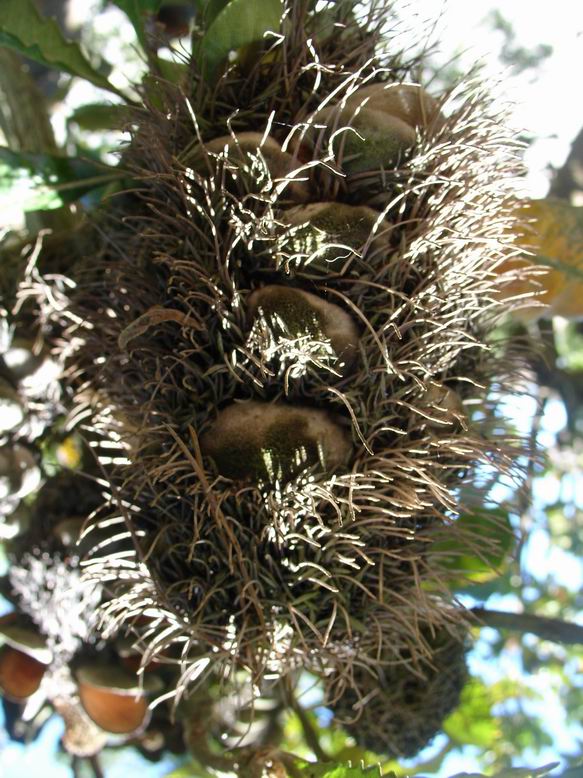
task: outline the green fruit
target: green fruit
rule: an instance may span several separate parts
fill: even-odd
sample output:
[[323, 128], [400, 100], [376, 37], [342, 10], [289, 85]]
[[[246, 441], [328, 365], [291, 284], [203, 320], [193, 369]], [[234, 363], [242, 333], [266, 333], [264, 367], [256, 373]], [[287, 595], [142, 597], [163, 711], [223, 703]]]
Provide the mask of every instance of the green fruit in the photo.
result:
[[249, 311], [256, 321], [249, 341], [257, 342], [264, 358], [268, 361], [277, 355], [283, 363], [315, 361], [316, 364], [329, 366], [332, 370], [340, 371], [355, 359], [359, 335], [352, 318], [339, 306], [328, 302], [313, 294], [290, 287], [270, 285], [253, 292], [248, 299]]
[[220, 411], [215, 421], [201, 439], [201, 452], [213, 459], [221, 475], [231, 479], [270, 483], [290, 481], [308, 469], [316, 468], [322, 471], [331, 471], [345, 464], [351, 450], [350, 437], [329, 414], [323, 411], [304, 407], [279, 404], [269, 404], [254, 401], [234, 404]]
[[376, 255], [386, 258], [389, 251], [389, 240], [390, 224], [376, 211], [365, 206], [355, 206], [333, 202], [321, 202], [291, 208], [282, 214], [281, 221], [293, 228], [282, 236], [280, 247], [282, 257], [292, 257], [291, 264], [297, 264], [302, 268], [310, 269], [315, 268], [329, 272], [340, 273], [347, 267], [357, 272], [360, 265], [370, 262]]
[[[327, 124], [327, 128], [325, 132], [326, 144], [331, 143], [335, 159], [341, 170], [349, 175], [361, 173], [394, 169], [403, 161], [416, 143], [416, 131], [406, 122], [385, 112], [364, 107], [358, 110], [350, 106], [332, 106], [317, 113], [314, 118], [315, 125]], [[314, 140], [315, 129], [311, 135]]]

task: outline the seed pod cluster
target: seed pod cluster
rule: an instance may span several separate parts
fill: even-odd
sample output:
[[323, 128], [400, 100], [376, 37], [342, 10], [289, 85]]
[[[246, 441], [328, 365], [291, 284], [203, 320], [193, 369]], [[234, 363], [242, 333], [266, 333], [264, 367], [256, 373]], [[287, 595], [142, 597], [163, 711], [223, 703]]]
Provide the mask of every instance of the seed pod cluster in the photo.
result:
[[414, 756], [433, 738], [445, 719], [458, 706], [461, 691], [467, 679], [463, 632], [453, 635], [442, 632], [427, 640], [428, 654], [424, 661], [412, 663], [410, 657], [404, 656], [402, 664], [382, 665], [382, 656], [380, 666], [374, 669], [364, 668], [359, 671], [357, 684], [363, 696], [359, 699], [351, 688], [333, 705], [334, 715], [361, 746], [376, 753], [398, 758]]
[[[311, 36], [317, 15], [303, 3], [289, 2], [278, 43], [250, 69], [234, 63], [211, 89], [193, 59], [188, 94], [168, 89], [164, 110], [148, 104], [141, 111], [124, 158], [135, 179], [131, 191], [114, 198], [99, 219], [100, 248], [79, 269], [73, 311], [80, 326], [77, 371], [94, 388], [99, 429], [125, 448], [127, 458], [111, 471], [118, 518], [128, 524], [138, 556], [101, 555], [93, 574], [120, 584], [119, 597], [108, 606], [114, 622], [155, 608], [162, 637], [149, 632], [154, 653], [180, 643], [185, 684], [207, 673], [230, 677], [240, 668], [255, 682], [287, 676], [302, 665], [322, 676], [331, 703], [348, 692], [361, 700], [369, 682], [359, 670], [428, 662], [425, 635], [444, 631], [463, 643], [463, 612], [453, 607], [447, 592], [447, 573], [427, 551], [444, 527], [455, 537], [458, 487], [479, 463], [512, 469], [513, 459], [500, 425], [489, 424], [488, 386], [506, 381], [508, 362], [484, 342], [505, 305], [495, 301], [499, 280], [492, 268], [511, 247], [507, 234], [507, 181], [516, 169], [512, 143], [482, 85], [470, 84], [448, 105], [409, 80], [409, 71], [387, 58], [374, 61], [376, 35], [347, 17], [345, 36]], [[481, 408], [484, 423], [471, 419], [472, 408]]]

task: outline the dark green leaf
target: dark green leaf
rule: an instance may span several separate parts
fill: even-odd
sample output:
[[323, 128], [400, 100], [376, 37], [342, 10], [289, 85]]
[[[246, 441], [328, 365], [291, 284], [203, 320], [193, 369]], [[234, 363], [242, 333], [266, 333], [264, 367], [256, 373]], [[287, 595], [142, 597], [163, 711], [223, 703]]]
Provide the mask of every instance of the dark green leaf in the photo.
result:
[[41, 16], [32, 0], [3, 0], [0, 4], [0, 44], [13, 49], [26, 56], [47, 66], [61, 70], [82, 78], [99, 87], [123, 96], [108, 80], [105, 76], [98, 72], [85, 57], [77, 43], [66, 40], [55, 21]]
[[113, 3], [125, 12], [134, 27], [138, 38], [145, 51], [147, 47], [147, 42], [145, 30], [145, 23], [147, 16], [156, 14], [162, 4], [162, 0], [113, 0]]
[[113, 129], [118, 129], [123, 123], [127, 115], [127, 111], [124, 105], [118, 105], [95, 103], [90, 103], [80, 107], [74, 111], [68, 121], [77, 124], [81, 128], [85, 130], [91, 131]]
[[262, 40], [265, 33], [270, 30], [279, 31], [283, 5], [282, 0], [233, 0], [222, 9], [210, 25], [200, 44], [198, 55], [201, 66], [211, 79], [230, 52]]
[[19, 153], [0, 147], [0, 200], [5, 199], [13, 205], [18, 201], [23, 211], [50, 210], [79, 199], [86, 193], [120, 177], [120, 173], [114, 168], [86, 159], [72, 158], [50, 154]]
[[231, 0], [195, 0], [195, 3], [197, 10], [203, 29], [207, 28], [213, 22], [216, 17], [228, 4]]

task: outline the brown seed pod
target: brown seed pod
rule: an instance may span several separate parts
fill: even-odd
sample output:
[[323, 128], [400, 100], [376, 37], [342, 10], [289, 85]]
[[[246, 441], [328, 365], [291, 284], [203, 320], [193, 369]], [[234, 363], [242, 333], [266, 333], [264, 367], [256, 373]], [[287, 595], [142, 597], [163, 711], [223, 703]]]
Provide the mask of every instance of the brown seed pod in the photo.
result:
[[[250, 315], [256, 320], [251, 332], [251, 345], [258, 340], [262, 357], [269, 362], [275, 355], [289, 362], [297, 362], [302, 359], [298, 352], [305, 351], [305, 359], [310, 359], [320, 367], [324, 366], [343, 373], [356, 357], [359, 335], [353, 320], [341, 307], [303, 290], [270, 284], [250, 294], [247, 302]], [[291, 354], [285, 355], [286, 347], [291, 348]], [[253, 335], [258, 328], [260, 333]]]
[[[288, 198], [296, 202], [306, 202], [310, 197], [309, 188], [305, 180], [306, 176], [300, 172], [294, 174], [300, 167], [300, 163], [289, 154], [283, 151], [280, 145], [274, 138], [254, 132], [243, 132], [234, 136], [228, 135], [213, 139], [204, 144], [204, 150], [199, 148], [196, 152], [192, 164], [195, 170], [202, 173], [212, 170], [212, 154], [215, 158], [219, 155], [225, 154], [230, 163], [240, 168], [242, 172], [248, 173], [251, 178], [261, 184], [261, 160], [265, 163], [270, 179], [279, 183], [284, 198]], [[267, 177], [262, 181], [267, 184]]]
[[22, 701], [28, 698], [38, 689], [47, 666], [38, 661], [31, 656], [9, 645], [5, 645], [0, 650], [0, 689], [7, 698], [17, 701]]
[[388, 260], [391, 225], [376, 211], [365, 206], [356, 206], [335, 202], [321, 202], [290, 208], [281, 215], [282, 223], [292, 228], [284, 233], [279, 244], [282, 264], [294, 271], [300, 269], [309, 271], [314, 268], [328, 274], [347, 270], [357, 273], [372, 257], [382, 256]]
[[121, 734], [128, 734], [140, 729], [146, 724], [149, 717], [146, 689], [152, 690], [160, 688], [156, 678], [148, 674], [145, 688], [140, 687], [139, 678], [134, 674], [124, 669], [101, 664], [85, 665], [79, 667], [76, 672], [79, 696], [82, 705], [89, 717], [100, 727], [107, 732]]
[[132, 695], [124, 695], [110, 690], [94, 687], [87, 684], [80, 683], [78, 689], [79, 695], [83, 708], [94, 723], [107, 732], [118, 734], [129, 734], [138, 730], [144, 726], [147, 720], [148, 712], [148, 700], [136, 693]]
[[354, 110], [359, 107], [383, 112], [399, 119], [414, 128], [424, 129], [442, 126], [444, 122], [444, 118], [440, 111], [439, 103], [421, 86], [417, 84], [390, 84], [374, 83], [359, 88], [346, 99], [346, 104]]
[[275, 483], [288, 481], [309, 469], [316, 468], [321, 471], [328, 472], [342, 466], [346, 461], [351, 449], [351, 443], [348, 435], [325, 411], [295, 406], [247, 402], [229, 406], [219, 413], [215, 422], [201, 438], [201, 451], [214, 460], [220, 473], [229, 478]]

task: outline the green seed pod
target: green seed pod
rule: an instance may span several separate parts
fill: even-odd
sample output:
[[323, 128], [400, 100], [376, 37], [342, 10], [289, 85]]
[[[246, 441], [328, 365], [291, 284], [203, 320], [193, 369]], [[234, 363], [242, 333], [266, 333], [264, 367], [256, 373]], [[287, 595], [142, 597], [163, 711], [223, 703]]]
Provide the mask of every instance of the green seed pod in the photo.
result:
[[351, 449], [350, 437], [326, 412], [307, 408], [250, 402], [230, 406], [219, 413], [215, 422], [201, 438], [201, 451], [214, 460], [220, 473], [228, 478], [273, 483], [286, 483], [307, 470], [315, 468], [322, 472], [328, 472], [345, 465]]
[[309, 270], [313, 268], [328, 273], [339, 273], [349, 269], [358, 274], [360, 266], [366, 265], [370, 258], [377, 255], [387, 257], [389, 249], [390, 224], [376, 211], [365, 206], [355, 206], [334, 202], [322, 202], [291, 208], [282, 214], [281, 221], [292, 228], [281, 237], [281, 262], [291, 267]]
[[312, 144], [331, 146], [336, 160], [342, 171], [349, 175], [394, 169], [404, 162], [416, 143], [416, 133], [412, 126], [401, 119], [383, 111], [365, 107], [358, 109], [348, 106], [342, 107], [338, 105], [327, 108], [317, 113], [313, 118], [316, 128], [324, 124], [327, 128], [322, 139], [317, 129], [312, 130]]

